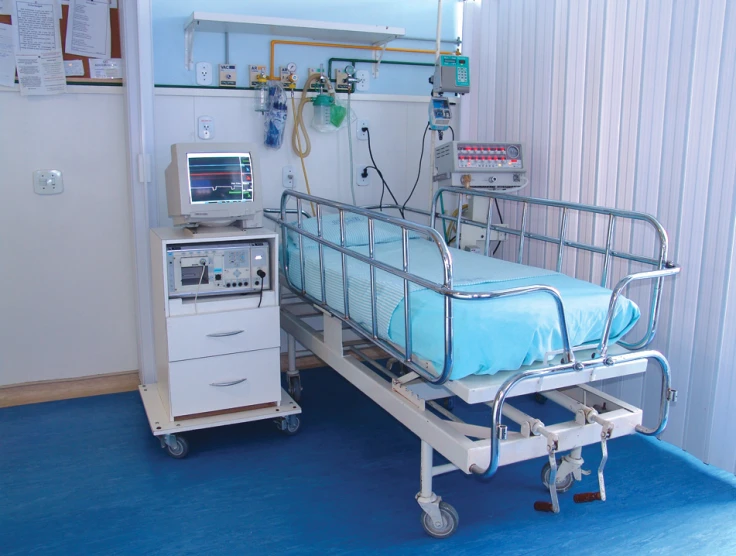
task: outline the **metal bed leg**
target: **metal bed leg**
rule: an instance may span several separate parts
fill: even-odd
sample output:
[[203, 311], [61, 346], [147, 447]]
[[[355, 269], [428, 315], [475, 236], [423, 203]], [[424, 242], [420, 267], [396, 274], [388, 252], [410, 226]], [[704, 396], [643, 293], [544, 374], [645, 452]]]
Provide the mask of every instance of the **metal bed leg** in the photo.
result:
[[287, 378], [289, 395], [297, 402], [301, 401], [302, 388], [301, 384], [300, 373], [296, 368], [296, 342], [294, 336], [287, 334], [287, 343], [288, 361]]
[[459, 517], [457, 511], [433, 492], [432, 488], [433, 478], [433, 447], [422, 439], [421, 444], [421, 462], [420, 491], [415, 497], [422, 510], [421, 521], [426, 533], [435, 538], [445, 538], [451, 536], [457, 528], [459, 521]]

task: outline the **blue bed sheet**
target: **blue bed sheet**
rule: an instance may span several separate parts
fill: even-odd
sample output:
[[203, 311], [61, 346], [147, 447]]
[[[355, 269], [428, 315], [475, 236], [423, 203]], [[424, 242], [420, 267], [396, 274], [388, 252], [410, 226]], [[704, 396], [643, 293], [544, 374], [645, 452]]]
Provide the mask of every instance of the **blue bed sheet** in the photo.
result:
[[[486, 300], [453, 300], [454, 362], [451, 379], [459, 379], [472, 374], [493, 374], [502, 370], [513, 370], [543, 359], [546, 353], [562, 349], [556, 305], [549, 294], [536, 292], [510, 298]], [[451, 248], [454, 274], [453, 289], [465, 291], [492, 291], [537, 284], [552, 286], [560, 292], [564, 303], [571, 343], [576, 346], [600, 340], [606, 320], [611, 291], [607, 289], [551, 271], [508, 262]], [[409, 297], [413, 355], [437, 373], [442, 369], [444, 357], [444, 303], [442, 294], [411, 284]], [[376, 318], [378, 336], [403, 350], [405, 343], [403, 280], [379, 269], [376, 273]], [[372, 331], [369, 266], [347, 256], [348, 303], [350, 316], [367, 331]], [[437, 283], [442, 283], [442, 264], [438, 248], [429, 240], [414, 238], [409, 241], [409, 271]], [[329, 306], [344, 313], [342, 263], [341, 254], [325, 246], [323, 250], [326, 300]], [[321, 299], [319, 252], [315, 242], [303, 239], [305, 288], [314, 298]], [[611, 331], [614, 339], [622, 336], [632, 328], [640, 316], [638, 306], [627, 298], [620, 297]], [[402, 263], [402, 248], [399, 234], [385, 233], [375, 245], [375, 258], [398, 269]], [[297, 287], [301, 287], [300, 255], [298, 246], [291, 235], [288, 244], [289, 277]], [[359, 229], [350, 231], [350, 249], [367, 255], [368, 247], [363, 243], [362, 221]]]

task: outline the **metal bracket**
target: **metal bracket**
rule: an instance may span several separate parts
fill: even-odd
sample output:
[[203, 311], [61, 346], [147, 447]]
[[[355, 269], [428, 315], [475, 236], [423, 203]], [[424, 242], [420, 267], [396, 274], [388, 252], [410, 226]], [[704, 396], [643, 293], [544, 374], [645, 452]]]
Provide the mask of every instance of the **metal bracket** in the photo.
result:
[[161, 437], [159, 437], [162, 441], [162, 448], [166, 445], [172, 448], [172, 449], [176, 448], [177, 443], [175, 435], [170, 434], [166, 434]]
[[193, 48], [194, 30], [193, 26], [197, 23], [193, 21], [185, 30], [185, 65], [186, 69], [190, 71], [194, 69], [193, 54]]
[[441, 501], [441, 497], [433, 493], [431, 497], [427, 498], [421, 496], [421, 492], [416, 495], [416, 500], [424, 512], [429, 515], [433, 522], [436, 528], [441, 528], [443, 525], [443, 520], [439, 505]]
[[678, 398], [678, 391], [675, 389], [669, 388], [667, 392], [667, 397], [666, 395], [667, 401], [668, 401], [672, 403], [676, 403]]
[[402, 384], [399, 379], [392, 379], [392, 390], [396, 393], [401, 396], [406, 400], [419, 409], [423, 411], [425, 410], [425, 400], [421, 398], [416, 394], [411, 391]]

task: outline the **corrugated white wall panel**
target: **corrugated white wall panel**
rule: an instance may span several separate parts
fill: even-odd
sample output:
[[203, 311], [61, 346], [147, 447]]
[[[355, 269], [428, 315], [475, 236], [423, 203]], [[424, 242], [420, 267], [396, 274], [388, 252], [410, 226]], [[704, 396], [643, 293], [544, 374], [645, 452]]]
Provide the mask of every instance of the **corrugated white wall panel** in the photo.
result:
[[[673, 408], [665, 439], [720, 467], [736, 472], [736, 440], [723, 423], [736, 407], [736, 381], [733, 361], [736, 357], [736, 256], [734, 252], [736, 200], [736, 6], [727, 0], [587, 1], [577, 0], [484, 0], [480, 16], [483, 40], [473, 42], [472, 56], [479, 90], [465, 104], [479, 140], [518, 139], [526, 143], [531, 184], [525, 194], [649, 212], [657, 216], [670, 234], [670, 257], [684, 267], [681, 276], [667, 284], [662, 304], [659, 333], [654, 345], [668, 356], [681, 400]], [[654, 373], [647, 377], [615, 381], [606, 388], [635, 403], [643, 403], [650, 416], [656, 412], [659, 382]], [[641, 226], [616, 223], [615, 245], [651, 255], [655, 241]], [[607, 232], [608, 219], [569, 216], [569, 237], [600, 242]], [[566, 255], [562, 269], [581, 278], [600, 279], [603, 258], [584, 254]], [[524, 261], [554, 269], [558, 258], [556, 246], [529, 246]], [[532, 214], [529, 230], [557, 235], [560, 214]], [[629, 289], [629, 295], [645, 309], [651, 289], [642, 285]], [[610, 281], [641, 267], [618, 262], [612, 265]], [[516, 245], [510, 240], [502, 252], [506, 258], [515, 259]], [[512, 222], [519, 215], [507, 214]]]

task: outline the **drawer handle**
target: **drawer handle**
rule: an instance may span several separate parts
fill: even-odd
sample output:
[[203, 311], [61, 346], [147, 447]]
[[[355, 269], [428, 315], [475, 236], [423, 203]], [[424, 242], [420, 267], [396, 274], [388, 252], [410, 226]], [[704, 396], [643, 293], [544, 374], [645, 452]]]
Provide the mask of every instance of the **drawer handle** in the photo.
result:
[[210, 383], [210, 386], [217, 387], [227, 387], [239, 384], [246, 381], [247, 379], [248, 378], [243, 378], [241, 379], [227, 382], [215, 383]]
[[244, 330], [235, 330], [233, 331], [223, 332], [219, 332], [207, 334], [207, 337], [211, 337], [215, 338], [232, 336], [240, 334], [244, 332]]

